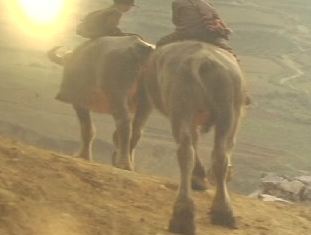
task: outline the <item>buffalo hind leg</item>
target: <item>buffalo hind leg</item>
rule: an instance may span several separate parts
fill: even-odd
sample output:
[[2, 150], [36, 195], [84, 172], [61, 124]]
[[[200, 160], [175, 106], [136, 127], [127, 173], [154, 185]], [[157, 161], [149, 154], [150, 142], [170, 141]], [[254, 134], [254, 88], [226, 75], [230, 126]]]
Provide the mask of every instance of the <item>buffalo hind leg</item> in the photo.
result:
[[[180, 112], [173, 116], [171, 121], [172, 123], [173, 134], [176, 141], [178, 145], [177, 156], [180, 169], [180, 182], [178, 195], [174, 206], [172, 218], [171, 217], [169, 228], [170, 232], [183, 234], [188, 235], [195, 235], [195, 226], [194, 222], [195, 212], [194, 204], [191, 195], [191, 183], [192, 173], [194, 168], [195, 162], [195, 155], [192, 140], [192, 125], [190, 117], [182, 117]], [[186, 112], [183, 112], [184, 115], [187, 115]]]
[[133, 162], [134, 158], [134, 152], [135, 148], [141, 137], [143, 128], [145, 125], [151, 113], [152, 109], [152, 104], [150, 101], [148, 96], [147, 96], [145, 88], [144, 89], [143, 83], [141, 83], [138, 91], [137, 98], [137, 105], [136, 110], [133, 121], [132, 130], [132, 134], [130, 144], [130, 155]]
[[233, 211], [230, 198], [227, 187], [227, 183], [226, 180], [228, 172], [229, 157], [228, 148], [228, 138], [232, 135], [231, 132], [236, 130], [233, 127], [236, 120], [233, 109], [231, 105], [223, 105], [222, 110], [218, 110], [217, 115], [215, 126], [215, 133], [214, 148], [212, 152], [212, 160], [213, 174], [215, 175], [216, 187], [216, 192], [212, 206], [211, 211], [211, 215], [212, 223], [232, 228], [235, 228], [235, 220], [233, 215]]
[[116, 130], [114, 135], [115, 153], [114, 151], [113, 162], [114, 166], [121, 169], [128, 170], [134, 170], [133, 162], [131, 161], [129, 153], [130, 151], [131, 124], [131, 119], [130, 114], [128, 110], [126, 102], [122, 102], [121, 104], [119, 103], [113, 104], [114, 109], [112, 114], [116, 125]]
[[92, 161], [92, 143], [94, 139], [95, 135], [95, 128], [93, 125], [91, 118], [90, 111], [86, 109], [76, 105], [74, 105], [74, 108], [76, 112], [80, 125], [81, 132], [81, 136], [82, 144], [80, 152], [79, 151], [78, 157], [79, 157], [86, 160]]
[[234, 120], [232, 129], [228, 137], [227, 145], [228, 161], [228, 168], [227, 181], [230, 181], [232, 178], [234, 173], [234, 169], [232, 163], [232, 159], [231, 161], [233, 149], [236, 141], [236, 135], [239, 128], [240, 122], [241, 112], [241, 107], [239, 108], [237, 108], [234, 113]]
[[119, 146], [118, 141], [118, 134], [116, 129], [113, 134], [113, 136], [112, 140], [115, 148], [112, 155], [112, 165], [115, 166], [116, 166], [117, 156]]
[[195, 164], [194, 169], [192, 175], [192, 189], [197, 190], [205, 190], [207, 189], [206, 174], [205, 169], [201, 160], [199, 157], [198, 152], [198, 145], [200, 133], [198, 127], [194, 126], [193, 129], [192, 138], [194, 151], [195, 157]]

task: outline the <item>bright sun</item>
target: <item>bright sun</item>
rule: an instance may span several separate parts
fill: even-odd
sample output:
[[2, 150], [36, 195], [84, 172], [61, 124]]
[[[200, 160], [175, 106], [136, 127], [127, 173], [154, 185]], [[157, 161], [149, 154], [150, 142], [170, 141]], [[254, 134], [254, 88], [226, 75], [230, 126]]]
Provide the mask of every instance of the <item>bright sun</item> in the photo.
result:
[[11, 32], [15, 34], [16, 37], [21, 37], [21, 39], [25, 39], [35, 42], [47, 42], [59, 36], [73, 20], [73, 15], [76, 11], [75, 10], [75, 0], [5, 0], [5, 10], [7, 22], [12, 25]]
[[35, 23], [40, 24], [47, 24], [51, 23], [57, 19], [61, 13], [62, 10], [64, 6], [64, 0], [19, 0], [20, 2], [21, 7], [27, 17]]

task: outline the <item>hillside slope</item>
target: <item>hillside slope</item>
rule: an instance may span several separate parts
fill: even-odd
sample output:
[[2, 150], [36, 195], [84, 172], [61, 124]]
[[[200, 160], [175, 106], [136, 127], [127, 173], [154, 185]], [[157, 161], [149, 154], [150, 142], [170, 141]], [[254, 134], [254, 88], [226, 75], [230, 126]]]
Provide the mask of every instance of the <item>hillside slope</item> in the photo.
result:
[[[9, 140], [0, 138], [0, 235], [131, 235], [167, 235], [166, 226], [171, 212], [171, 208], [176, 192], [177, 186], [167, 180], [120, 170], [103, 165], [89, 163], [31, 147]], [[234, 194], [232, 196], [240, 228], [236, 230], [230, 230], [210, 224], [208, 212], [213, 192], [209, 191], [202, 193], [195, 193], [195, 198], [198, 210], [197, 218], [198, 234], [224, 235], [229, 234], [244, 235], [248, 234], [273, 235], [306, 235], [311, 233], [311, 208], [306, 208], [298, 205], [294, 206], [265, 203]]]
[[[241, 60], [241, 66], [249, 83], [253, 104], [242, 122], [233, 159], [237, 174], [232, 185], [235, 190], [246, 194], [252, 192], [257, 187], [261, 173], [273, 172], [293, 176], [311, 172], [310, 144], [311, 134], [310, 128], [311, 118], [311, 52], [311, 17], [309, 0], [212, 0], [222, 16], [233, 30], [232, 45]], [[57, 101], [54, 98], [58, 91], [62, 76], [61, 67], [52, 64], [46, 57], [46, 50], [57, 45], [63, 45], [67, 48], [72, 48], [83, 40], [75, 34], [76, 21], [88, 12], [108, 5], [112, 0], [96, 0], [90, 1], [72, 0], [71, 12], [63, 25], [59, 25], [61, 32], [44, 43], [27, 36], [9, 20], [12, 16], [9, 11], [4, 10], [0, 16], [0, 108], [1, 112], [0, 123], [0, 135], [9, 136], [30, 144], [70, 155], [77, 151], [79, 143], [79, 126], [71, 106]], [[137, 153], [137, 171], [178, 178], [178, 171], [173, 171], [176, 167], [175, 151], [176, 147], [172, 137], [168, 121], [154, 112], [147, 124], [144, 137], [140, 143]], [[136, 0], [138, 6], [125, 14], [121, 21], [121, 27], [124, 31], [139, 33], [148, 41], [153, 42], [174, 29], [171, 20], [171, 1], [163, 0]], [[97, 137], [94, 148], [95, 161], [109, 163], [112, 149], [111, 137], [114, 130], [114, 123], [111, 116], [94, 114], [93, 118], [97, 129]], [[203, 138], [200, 145], [201, 156], [207, 167], [210, 154], [210, 139]]]

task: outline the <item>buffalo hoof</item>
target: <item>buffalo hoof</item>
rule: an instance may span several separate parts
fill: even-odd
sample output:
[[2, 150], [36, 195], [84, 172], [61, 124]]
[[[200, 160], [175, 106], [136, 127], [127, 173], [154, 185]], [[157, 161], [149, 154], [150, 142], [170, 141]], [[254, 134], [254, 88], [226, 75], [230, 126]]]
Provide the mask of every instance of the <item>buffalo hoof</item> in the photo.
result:
[[112, 165], [117, 168], [130, 171], [134, 171], [134, 166], [132, 162], [126, 159], [127, 160], [118, 160], [117, 157], [117, 153], [115, 152], [113, 152], [112, 159]]
[[82, 159], [88, 161], [93, 161], [92, 155], [83, 153], [80, 153], [73, 156], [76, 158]]
[[193, 177], [192, 178], [192, 189], [198, 191], [204, 191], [208, 189], [207, 182], [205, 178]]
[[131, 162], [123, 161], [119, 161], [117, 162], [113, 165], [117, 168], [124, 170], [130, 171], [134, 171], [134, 167], [133, 164], [129, 163]]
[[115, 150], [112, 155], [112, 165], [115, 166], [116, 166], [117, 158], [117, 153]]
[[226, 212], [216, 211], [212, 211], [211, 214], [211, 220], [212, 224], [218, 225], [229, 228], [233, 229], [237, 229], [236, 222], [232, 212]]
[[169, 231], [173, 233], [177, 233], [185, 235], [195, 235], [194, 213], [194, 205], [192, 201], [193, 200], [188, 199], [185, 203], [185, 201], [180, 201], [175, 204], [174, 210], [169, 226]]

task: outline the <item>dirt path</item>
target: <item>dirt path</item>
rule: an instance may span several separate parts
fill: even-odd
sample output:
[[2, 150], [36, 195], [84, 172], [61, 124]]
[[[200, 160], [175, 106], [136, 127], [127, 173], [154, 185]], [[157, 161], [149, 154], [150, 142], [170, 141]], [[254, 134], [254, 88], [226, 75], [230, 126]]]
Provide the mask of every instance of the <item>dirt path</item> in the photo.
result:
[[[171, 208], [176, 192], [177, 186], [168, 180], [115, 169], [105, 165], [93, 164], [27, 146], [8, 140], [0, 138], [0, 235], [7, 235], [162, 235], [168, 235], [166, 228], [171, 212]], [[311, 207], [295, 206], [281, 204], [265, 203], [238, 195], [232, 195], [234, 206], [239, 223], [239, 230], [230, 230], [210, 224], [208, 211], [211, 201], [213, 190], [202, 193], [195, 193], [197, 212], [198, 235], [291, 235], [311, 235]]]

